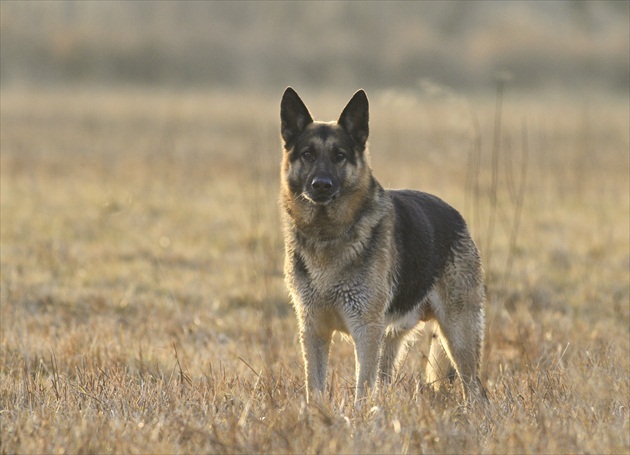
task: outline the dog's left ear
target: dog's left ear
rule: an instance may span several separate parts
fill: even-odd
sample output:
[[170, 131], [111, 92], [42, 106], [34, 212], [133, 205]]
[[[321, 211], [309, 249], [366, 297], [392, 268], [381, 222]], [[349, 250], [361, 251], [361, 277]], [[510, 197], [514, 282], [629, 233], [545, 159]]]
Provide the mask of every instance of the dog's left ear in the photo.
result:
[[281, 135], [284, 141], [286, 150], [289, 150], [305, 129], [313, 120], [307, 108], [296, 92], [290, 86], [284, 92], [281, 103]]
[[353, 138], [362, 151], [365, 147], [369, 133], [369, 105], [367, 97], [363, 90], [358, 90], [353, 96], [346, 106], [341, 114], [337, 123]]

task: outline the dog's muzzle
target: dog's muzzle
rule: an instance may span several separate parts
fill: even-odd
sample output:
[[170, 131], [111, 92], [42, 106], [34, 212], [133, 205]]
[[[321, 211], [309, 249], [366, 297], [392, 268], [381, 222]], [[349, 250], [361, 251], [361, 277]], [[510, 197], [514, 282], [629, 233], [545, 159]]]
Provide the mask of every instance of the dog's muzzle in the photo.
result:
[[305, 190], [305, 196], [312, 202], [319, 205], [325, 205], [327, 204], [337, 197], [338, 192], [338, 188], [336, 188], [331, 177], [327, 176], [323, 176], [315, 176], [311, 182], [310, 186], [306, 192]]

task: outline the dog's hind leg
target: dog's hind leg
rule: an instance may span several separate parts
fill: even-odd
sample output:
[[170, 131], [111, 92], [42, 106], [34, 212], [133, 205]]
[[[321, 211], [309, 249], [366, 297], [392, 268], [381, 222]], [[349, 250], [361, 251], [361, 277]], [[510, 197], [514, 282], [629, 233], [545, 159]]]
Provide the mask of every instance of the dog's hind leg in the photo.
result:
[[425, 329], [428, 333], [426, 335], [429, 339], [430, 346], [428, 350], [425, 372], [425, 382], [437, 391], [447, 380], [452, 382], [456, 375], [456, 371], [442, 343], [439, 328], [434, 320], [426, 323]]
[[485, 391], [479, 378], [480, 351], [477, 347], [480, 343], [481, 338], [476, 334], [469, 332], [462, 337], [462, 332], [457, 333], [459, 323], [454, 325], [446, 326], [442, 332], [442, 336], [441, 341], [459, 376], [462, 382], [464, 397], [468, 402], [483, 400], [487, 399]]
[[482, 356], [482, 349], [485, 327], [484, 302], [485, 298], [481, 268], [479, 264], [475, 249], [470, 248], [464, 253], [456, 252], [455, 258], [447, 267], [436, 288], [438, 292], [439, 300], [433, 303], [433, 312], [439, 326], [441, 343], [463, 383], [464, 395], [467, 402], [486, 400], [486, 394], [479, 378]]
[[[481, 354], [484, 332], [484, 313], [483, 304], [478, 301], [451, 301], [444, 305], [444, 312], [436, 315], [440, 329], [440, 338], [441, 344], [456, 370], [463, 384], [464, 397], [468, 401], [477, 401], [486, 399], [485, 391], [478, 376], [481, 365]], [[434, 344], [439, 341], [434, 339]]]

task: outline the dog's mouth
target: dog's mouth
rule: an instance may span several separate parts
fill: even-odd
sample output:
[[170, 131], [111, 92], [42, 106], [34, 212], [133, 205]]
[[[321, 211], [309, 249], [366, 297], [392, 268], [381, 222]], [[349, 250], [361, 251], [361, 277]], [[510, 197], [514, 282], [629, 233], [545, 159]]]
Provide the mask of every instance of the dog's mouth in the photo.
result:
[[335, 192], [334, 194], [310, 194], [307, 192], [301, 193], [305, 199], [312, 204], [318, 206], [326, 206], [339, 197], [339, 192]]

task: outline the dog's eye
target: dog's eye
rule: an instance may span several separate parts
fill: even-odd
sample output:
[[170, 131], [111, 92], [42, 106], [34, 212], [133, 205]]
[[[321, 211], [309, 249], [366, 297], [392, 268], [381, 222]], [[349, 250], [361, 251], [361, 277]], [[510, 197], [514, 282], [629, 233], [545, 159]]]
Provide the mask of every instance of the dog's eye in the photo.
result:
[[334, 161], [337, 163], [341, 163], [342, 162], [346, 159], [346, 155], [342, 152], [337, 152], [334, 157]]
[[314, 159], [314, 155], [312, 151], [310, 149], [306, 149], [301, 152], [301, 157], [306, 160], [309, 161], [313, 160]]

